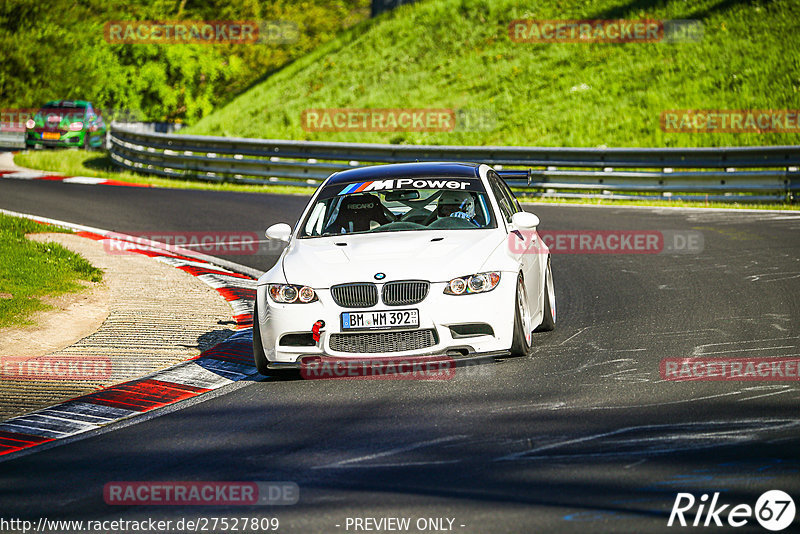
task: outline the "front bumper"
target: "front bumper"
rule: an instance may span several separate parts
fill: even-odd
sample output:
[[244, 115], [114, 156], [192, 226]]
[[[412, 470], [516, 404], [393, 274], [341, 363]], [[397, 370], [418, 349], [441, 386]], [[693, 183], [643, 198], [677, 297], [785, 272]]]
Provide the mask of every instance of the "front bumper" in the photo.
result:
[[[477, 352], [447, 356], [452, 359], [455, 367], [461, 367], [468, 363], [472, 364], [487, 363], [493, 362], [497, 358], [510, 357], [510, 350], [500, 350], [502, 351], [484, 352]], [[303, 358], [316, 356], [310, 354], [308, 355], [301, 355], [295, 362], [268, 362], [267, 368], [275, 370], [298, 370], [302, 369], [302, 362]], [[383, 358], [389, 360], [395, 360], [400, 358], [393, 356], [387, 358], [385, 355]], [[359, 360], [363, 360], [367, 359], [362, 356]], [[433, 356], [442, 356], [440, 355], [430, 355]]]
[[40, 145], [54, 147], [63, 147], [82, 146], [84, 135], [90, 135], [82, 131], [52, 132], [55, 133], [59, 133], [59, 139], [43, 139], [42, 134], [44, 132], [34, 132], [28, 131], [26, 134], [25, 141], [27, 146], [34, 146], [38, 144]]
[[[257, 293], [259, 327], [266, 359], [272, 368], [284, 368], [298, 365], [302, 358], [312, 356], [360, 359], [382, 357], [403, 357], [445, 355], [457, 360], [508, 355], [512, 342], [515, 306], [516, 280], [512, 273], [503, 273], [497, 287], [491, 292], [456, 296], [443, 294], [446, 283], [431, 283], [427, 297], [421, 303], [405, 306], [388, 306], [380, 303], [370, 308], [342, 308], [334, 302], [329, 290], [317, 290], [319, 301], [307, 304], [279, 304], [267, 299], [267, 285], [259, 285]], [[334, 350], [331, 345], [331, 336], [386, 333], [417, 332], [427, 330], [434, 332], [433, 344], [410, 350], [388, 350], [384, 352], [358, 352]], [[341, 323], [341, 312], [380, 311], [412, 308], [419, 310], [419, 326], [414, 328], [350, 331], [342, 330]], [[320, 333], [320, 340], [312, 345], [300, 346], [286, 346], [285, 335], [309, 335], [313, 325], [318, 320], [324, 320], [325, 326]], [[491, 333], [483, 326], [479, 334], [462, 335], [458, 332], [465, 325], [487, 325]]]

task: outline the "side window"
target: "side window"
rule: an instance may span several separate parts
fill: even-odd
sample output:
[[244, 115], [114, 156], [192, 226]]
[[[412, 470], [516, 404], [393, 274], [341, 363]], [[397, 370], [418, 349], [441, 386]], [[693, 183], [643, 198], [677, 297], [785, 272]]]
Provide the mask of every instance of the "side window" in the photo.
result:
[[510, 222], [512, 214], [515, 212], [513, 203], [512, 203], [503, 189], [504, 185], [498, 176], [494, 174], [489, 174], [489, 183], [500, 207], [500, 209], [507, 222]]
[[323, 225], [325, 221], [324, 214], [326, 207], [325, 203], [319, 202], [314, 208], [307, 221], [305, 228], [305, 235], [313, 236], [314, 235], [322, 235]]
[[506, 182], [498, 177], [503, 190], [507, 197], [513, 209], [514, 214], [515, 213], [523, 211], [517, 199]]

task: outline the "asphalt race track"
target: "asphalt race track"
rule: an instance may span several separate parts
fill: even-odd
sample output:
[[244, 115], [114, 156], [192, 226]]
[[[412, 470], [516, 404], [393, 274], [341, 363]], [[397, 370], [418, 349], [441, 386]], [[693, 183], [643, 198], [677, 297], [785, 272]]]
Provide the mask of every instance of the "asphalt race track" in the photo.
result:
[[[527, 207], [542, 219], [541, 230], [695, 230], [703, 235], [704, 249], [697, 254], [558, 254], [552, 260], [558, 303], [557, 330], [536, 336], [531, 356], [463, 369], [450, 381], [314, 381], [265, 379], [241, 384], [129, 425], [118, 425], [90, 437], [0, 463], [0, 501], [4, 517], [92, 520], [232, 516], [280, 518], [280, 532], [345, 532], [349, 517], [450, 518], [457, 533], [694, 531], [666, 526], [677, 493], [720, 494], [720, 503], [754, 505], [761, 493], [775, 488], [800, 497], [800, 389], [796, 381], [662, 381], [659, 370], [661, 359], [687, 357], [783, 357], [800, 355], [800, 216], [795, 214], [546, 206]], [[295, 222], [307, 199], [300, 197], [82, 185], [47, 182], [0, 180], [0, 207], [121, 232], [168, 231], [258, 231], [275, 222]], [[300, 486], [300, 503], [290, 506], [232, 507], [108, 506], [102, 496], [107, 481], [292, 481]], [[273, 255], [229, 255], [226, 259], [264, 270], [276, 261]], [[765, 532], [752, 517], [742, 531]]]

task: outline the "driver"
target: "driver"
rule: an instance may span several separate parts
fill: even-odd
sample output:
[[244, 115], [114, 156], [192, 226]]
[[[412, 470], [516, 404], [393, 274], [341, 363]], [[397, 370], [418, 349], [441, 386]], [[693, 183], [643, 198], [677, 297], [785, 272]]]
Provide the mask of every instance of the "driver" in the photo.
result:
[[475, 220], [475, 198], [472, 193], [464, 191], [443, 191], [438, 199], [436, 213], [438, 218], [454, 217], [465, 219], [477, 225], [478, 224]]

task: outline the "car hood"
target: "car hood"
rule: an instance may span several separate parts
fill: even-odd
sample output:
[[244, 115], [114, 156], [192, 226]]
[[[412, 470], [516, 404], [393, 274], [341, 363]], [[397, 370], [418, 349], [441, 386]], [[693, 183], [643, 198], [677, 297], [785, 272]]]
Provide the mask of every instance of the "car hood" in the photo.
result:
[[68, 129], [72, 122], [80, 122], [85, 123], [86, 121], [84, 116], [74, 110], [51, 109], [41, 111], [34, 116], [34, 120], [37, 128], [58, 129]]
[[479, 272], [489, 258], [505, 241], [505, 233], [494, 229], [481, 230], [420, 231], [341, 236], [295, 240], [283, 259], [284, 274], [288, 283], [307, 284], [317, 288], [326, 288], [339, 283], [374, 281], [376, 273], [383, 273], [387, 276], [383, 281], [410, 279], [420, 279], [435, 282], [445, 282], [455, 277]]

